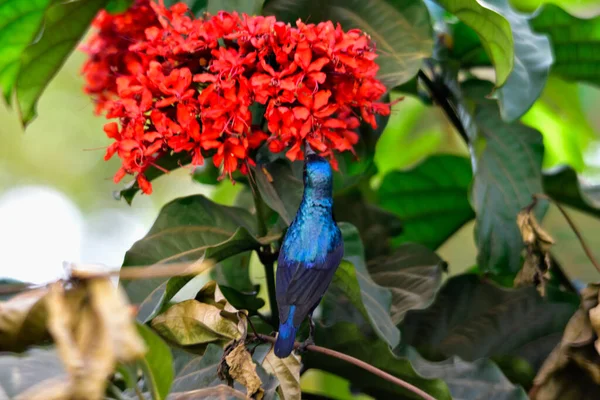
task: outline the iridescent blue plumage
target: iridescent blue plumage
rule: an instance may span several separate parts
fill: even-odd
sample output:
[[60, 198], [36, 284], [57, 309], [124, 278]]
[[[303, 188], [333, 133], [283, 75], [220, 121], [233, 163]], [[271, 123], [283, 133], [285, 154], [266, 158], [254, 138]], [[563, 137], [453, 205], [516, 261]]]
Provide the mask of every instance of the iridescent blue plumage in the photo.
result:
[[284, 238], [279, 255], [276, 282], [276, 290], [280, 321], [279, 332], [275, 346], [275, 354], [282, 359], [286, 357], [292, 352], [297, 329], [305, 318], [311, 316], [326, 291], [343, 256], [343, 242], [340, 230], [333, 218], [332, 212], [333, 202], [332, 196], [333, 176], [331, 168], [327, 160], [311, 152], [307, 152], [304, 170], [304, 194], [298, 211]]

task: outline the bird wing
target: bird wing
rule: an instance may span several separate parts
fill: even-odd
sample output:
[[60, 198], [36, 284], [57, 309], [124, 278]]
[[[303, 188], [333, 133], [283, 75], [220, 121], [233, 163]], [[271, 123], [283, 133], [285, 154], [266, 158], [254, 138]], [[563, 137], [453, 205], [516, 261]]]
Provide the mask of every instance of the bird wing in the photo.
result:
[[284, 308], [284, 312], [282, 316], [282, 320], [286, 318], [290, 305], [296, 305], [296, 310], [294, 316], [294, 325], [297, 326], [305, 319], [308, 314], [314, 310], [325, 293], [342, 258], [343, 254], [343, 241], [331, 252], [326, 255], [325, 259], [317, 264], [308, 265], [302, 262], [293, 262], [288, 264], [284, 263], [284, 273], [280, 275], [283, 284], [282, 288], [286, 288], [285, 292], [281, 294], [282, 303], [280, 309]]

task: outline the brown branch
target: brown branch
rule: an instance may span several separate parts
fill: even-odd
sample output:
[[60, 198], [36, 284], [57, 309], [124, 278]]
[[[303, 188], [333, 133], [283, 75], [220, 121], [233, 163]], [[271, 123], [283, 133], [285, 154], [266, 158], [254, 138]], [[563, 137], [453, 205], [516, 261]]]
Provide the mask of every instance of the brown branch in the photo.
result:
[[560, 211], [572, 230], [574, 232], [578, 239], [582, 248], [590, 261], [600, 273], [600, 265], [591, 251], [588, 245], [577, 227], [574, 222], [563, 207], [557, 202], [550, 197], [544, 194], [534, 194], [533, 197], [533, 202], [532, 206], [536, 206], [535, 205], [539, 199], [544, 199], [549, 201], [555, 205]]
[[187, 263], [159, 264], [150, 266], [135, 266], [111, 270], [86, 269], [75, 264], [68, 266], [68, 273], [71, 278], [80, 279], [89, 279], [104, 278], [113, 276], [117, 276], [121, 279], [126, 280], [132, 280], [156, 278], [167, 278], [175, 276], [187, 276], [200, 274], [208, 270], [215, 265], [212, 261], [208, 260], [203, 262]]
[[[337, 351], [314, 345], [308, 345], [304, 347], [310, 351], [323, 354], [342, 360], [365, 370], [379, 377], [405, 389], [408, 390], [426, 400], [434, 400], [436, 399], [419, 388], [382, 370], [367, 363], [361, 360]], [[276, 339], [274, 337], [262, 334], [258, 334], [257, 337], [264, 341], [274, 343]], [[296, 342], [293, 347], [296, 349], [302, 346], [302, 343]]]

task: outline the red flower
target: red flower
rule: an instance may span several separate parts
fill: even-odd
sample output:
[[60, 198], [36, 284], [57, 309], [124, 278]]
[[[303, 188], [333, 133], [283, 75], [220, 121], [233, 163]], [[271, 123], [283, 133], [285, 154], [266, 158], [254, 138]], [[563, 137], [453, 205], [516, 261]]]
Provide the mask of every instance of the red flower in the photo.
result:
[[[193, 166], [202, 164], [209, 151], [214, 153], [212, 162], [230, 177], [237, 170], [247, 173], [256, 149], [265, 144], [271, 152], [285, 151], [290, 160], [303, 159], [304, 143], [308, 142], [314, 150], [329, 158], [335, 169], [335, 152], [352, 151], [359, 138], [357, 131], [362, 121], [376, 126], [376, 115], [390, 115], [390, 105], [378, 102], [387, 89], [376, 78], [376, 54], [369, 36], [356, 29], [347, 32], [330, 21], [314, 24], [296, 23], [296, 27], [276, 21], [274, 17], [251, 16], [220, 12], [215, 16], [195, 19], [185, 4], [178, 3], [166, 8], [163, 1], [137, 0], [127, 12], [116, 16], [101, 11], [93, 22], [97, 30], [84, 48], [90, 57], [82, 69], [86, 79], [86, 90], [97, 104], [97, 110], [118, 121], [107, 124], [104, 129], [111, 143], [106, 152], [106, 160], [117, 154], [123, 163], [113, 179], [118, 182], [127, 174], [135, 175], [138, 187], [145, 193], [151, 193], [152, 187], [144, 172], [165, 154], [184, 152], [190, 154]], [[266, 105], [264, 114], [253, 120], [254, 103]]]

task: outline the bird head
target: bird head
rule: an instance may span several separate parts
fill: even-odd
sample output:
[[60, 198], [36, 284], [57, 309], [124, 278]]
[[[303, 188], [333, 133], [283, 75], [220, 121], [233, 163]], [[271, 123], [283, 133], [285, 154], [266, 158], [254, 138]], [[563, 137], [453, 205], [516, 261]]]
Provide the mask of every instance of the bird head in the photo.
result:
[[319, 196], [332, 196], [333, 175], [330, 163], [324, 158], [313, 152], [307, 144], [307, 148], [304, 167], [304, 185], [306, 190], [310, 190], [312, 194]]

